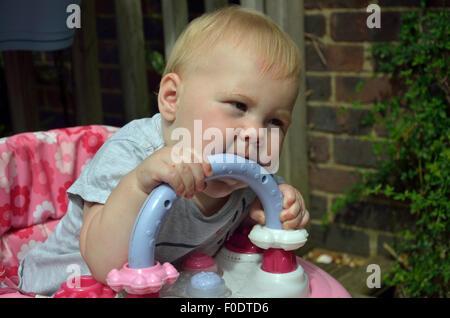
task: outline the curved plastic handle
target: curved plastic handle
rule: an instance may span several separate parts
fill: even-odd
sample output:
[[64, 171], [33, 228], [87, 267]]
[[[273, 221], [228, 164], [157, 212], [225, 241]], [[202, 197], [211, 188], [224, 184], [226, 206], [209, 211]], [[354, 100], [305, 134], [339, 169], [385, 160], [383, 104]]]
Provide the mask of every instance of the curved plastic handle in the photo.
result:
[[[231, 178], [236, 179], [249, 185], [259, 198], [262, 204], [266, 218], [266, 227], [273, 229], [282, 229], [281, 223], [279, 215], [282, 210], [282, 195], [277, 184], [272, 176], [262, 167], [256, 162], [231, 154], [218, 154], [207, 157], [212, 166], [213, 176], [204, 181], [208, 181], [221, 178]], [[162, 220], [165, 215], [179, 198], [171, 187], [166, 184], [162, 184], [153, 190], [142, 206], [135, 223], [131, 236], [129, 248], [129, 268], [145, 268], [154, 266], [155, 262], [154, 257], [155, 242], [159, 229]]]

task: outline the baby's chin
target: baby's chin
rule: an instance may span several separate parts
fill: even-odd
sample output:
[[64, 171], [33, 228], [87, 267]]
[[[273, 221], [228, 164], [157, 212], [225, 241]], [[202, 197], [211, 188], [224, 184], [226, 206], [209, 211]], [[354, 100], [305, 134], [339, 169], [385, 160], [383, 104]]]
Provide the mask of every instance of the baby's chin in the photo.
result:
[[214, 198], [222, 198], [228, 196], [233, 192], [239, 189], [247, 187], [246, 184], [233, 179], [218, 179], [207, 182], [207, 188], [203, 192], [208, 196]]

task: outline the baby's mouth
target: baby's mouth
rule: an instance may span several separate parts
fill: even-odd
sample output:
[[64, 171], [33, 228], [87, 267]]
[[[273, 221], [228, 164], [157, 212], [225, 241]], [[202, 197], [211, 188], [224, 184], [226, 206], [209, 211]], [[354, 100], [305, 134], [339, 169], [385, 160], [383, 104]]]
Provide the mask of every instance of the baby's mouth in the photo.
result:
[[[237, 144], [235, 143], [223, 151], [226, 153], [230, 153], [244, 158], [248, 160], [250, 160], [259, 164], [259, 165], [267, 170], [272, 167], [273, 160], [271, 159], [269, 155], [263, 155], [264, 151], [266, 151], [265, 149], [261, 149], [260, 147], [256, 145], [254, 150], [249, 148], [253, 146], [251, 145], [246, 145], [245, 150], [243, 151], [238, 151], [239, 148], [235, 145]], [[266, 160], [261, 160], [264, 159]]]
[[259, 160], [259, 155], [257, 160], [253, 159], [255, 158], [250, 158], [249, 156], [245, 156], [245, 157], [247, 160], [251, 160], [257, 163], [261, 166], [265, 168], [270, 167], [272, 163], [271, 159], [270, 161], [265, 163], [261, 162], [261, 160]]
[[272, 160], [270, 160], [267, 162], [263, 162], [259, 159], [259, 155], [258, 158], [252, 158], [247, 154], [244, 156], [241, 155], [237, 153], [233, 153], [236, 155], [243, 157], [248, 160], [250, 160], [259, 164], [261, 167], [268, 168], [272, 166]]

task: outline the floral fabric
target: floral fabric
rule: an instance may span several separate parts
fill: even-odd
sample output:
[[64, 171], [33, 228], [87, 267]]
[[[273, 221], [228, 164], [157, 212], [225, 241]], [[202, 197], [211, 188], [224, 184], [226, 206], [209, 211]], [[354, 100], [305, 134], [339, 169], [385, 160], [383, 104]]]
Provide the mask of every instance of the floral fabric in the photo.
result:
[[106, 126], [93, 125], [88, 126], [59, 129], [42, 132], [24, 133], [0, 139], [0, 268], [3, 267], [4, 273], [2, 277], [9, 277], [12, 281], [17, 281], [17, 272], [20, 261], [29, 250], [36, 244], [44, 241], [53, 231], [60, 218], [66, 213], [68, 202], [66, 191], [76, 179], [100, 147], [118, 128]]

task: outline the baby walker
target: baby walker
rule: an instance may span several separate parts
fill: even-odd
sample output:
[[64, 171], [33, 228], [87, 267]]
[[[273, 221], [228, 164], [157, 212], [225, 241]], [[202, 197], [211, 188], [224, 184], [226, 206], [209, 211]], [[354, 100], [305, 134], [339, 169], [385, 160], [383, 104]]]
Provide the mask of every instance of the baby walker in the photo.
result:
[[163, 184], [154, 189], [142, 206], [135, 223], [130, 239], [128, 263], [120, 270], [114, 269], [107, 276], [108, 287], [96, 282], [91, 276], [82, 276], [78, 287], [73, 287], [66, 281], [53, 297], [113, 297], [115, 292], [126, 292], [128, 297], [206, 297], [261, 298], [350, 297], [349, 293], [332, 277], [318, 267], [296, 256], [294, 251], [306, 243], [308, 235], [306, 229], [294, 230], [283, 230], [279, 216], [282, 209], [282, 195], [273, 177], [258, 164], [250, 160], [230, 154], [219, 154], [208, 157], [214, 174], [205, 181], [222, 178], [234, 178], [249, 185], [259, 198], [266, 215], [266, 226], [256, 225], [251, 229], [241, 228], [233, 234], [214, 258], [202, 253], [192, 254], [185, 261], [179, 273], [170, 263], [161, 264], [154, 259], [155, 242], [161, 222], [179, 197], [169, 185]]

